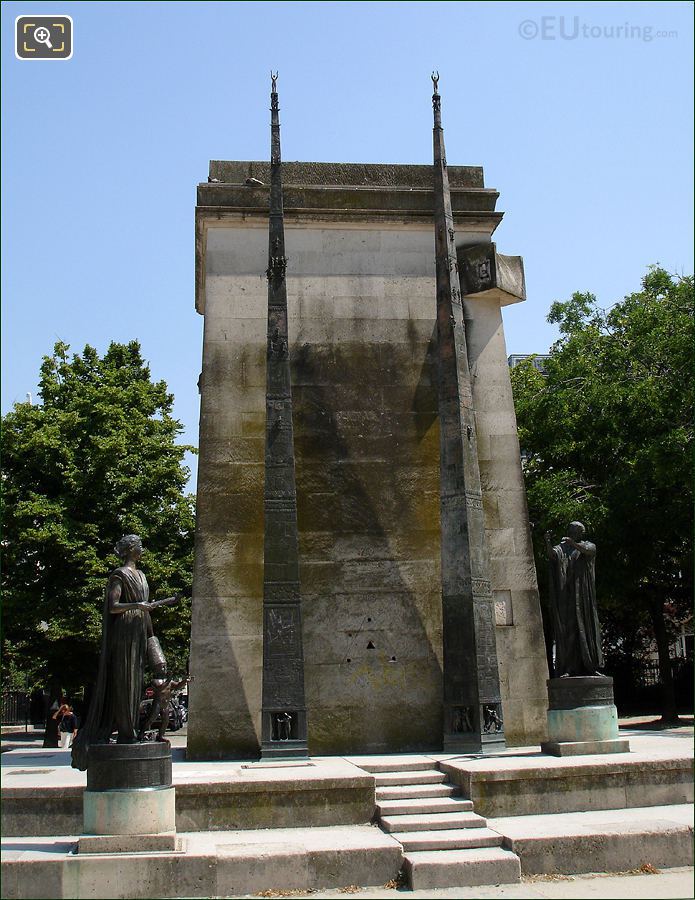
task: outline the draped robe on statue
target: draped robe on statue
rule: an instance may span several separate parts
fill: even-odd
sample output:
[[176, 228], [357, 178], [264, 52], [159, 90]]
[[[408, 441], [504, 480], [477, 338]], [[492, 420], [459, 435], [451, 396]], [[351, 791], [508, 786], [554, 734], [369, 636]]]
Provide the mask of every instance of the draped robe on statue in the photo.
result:
[[91, 744], [108, 743], [112, 731], [118, 731], [118, 743], [132, 743], [138, 740], [139, 710], [142, 695], [148, 633], [152, 633], [149, 611], [134, 608], [117, 614], [109, 611], [109, 595], [116, 581], [121, 585], [120, 604], [147, 602], [149, 598], [149, 587], [143, 572], [124, 566], [110, 573], [103, 613], [102, 638], [98, 675], [86, 721], [78, 733], [72, 748], [72, 766], [81, 770], [87, 769], [88, 750]]
[[565, 543], [552, 547], [550, 559], [550, 574], [551, 604], [555, 642], [555, 671], [558, 676], [594, 675], [604, 665], [597, 609], [595, 583], [595, 565], [596, 545], [587, 541], [581, 541], [582, 552]]

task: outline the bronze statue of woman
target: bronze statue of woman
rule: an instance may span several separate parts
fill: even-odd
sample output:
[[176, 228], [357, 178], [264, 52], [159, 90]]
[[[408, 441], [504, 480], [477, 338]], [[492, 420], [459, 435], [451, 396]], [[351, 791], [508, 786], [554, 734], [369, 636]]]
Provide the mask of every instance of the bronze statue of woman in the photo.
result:
[[87, 768], [89, 745], [108, 743], [113, 730], [118, 732], [118, 743], [134, 743], [138, 741], [140, 704], [142, 699], [144, 671], [149, 643], [159, 645], [153, 633], [150, 611], [155, 608], [176, 602], [178, 596], [150, 602], [148, 584], [144, 574], [137, 566], [142, 554], [142, 543], [138, 535], [125, 535], [114, 548], [124, 564], [110, 574], [103, 609], [101, 652], [97, 679], [86, 721], [79, 731], [72, 748], [72, 766], [83, 771]]

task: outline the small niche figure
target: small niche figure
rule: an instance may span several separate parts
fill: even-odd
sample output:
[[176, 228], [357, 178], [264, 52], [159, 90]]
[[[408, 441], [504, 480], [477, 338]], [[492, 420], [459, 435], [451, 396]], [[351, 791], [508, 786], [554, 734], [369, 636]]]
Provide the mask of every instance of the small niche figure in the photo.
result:
[[503, 724], [500, 716], [494, 705], [488, 705], [483, 708], [484, 716], [484, 730], [487, 734], [492, 731], [499, 732], [502, 730]]
[[159, 645], [157, 638], [152, 638], [148, 650], [154, 674], [152, 682], [153, 697], [152, 704], [146, 719], [140, 728], [139, 740], [144, 741], [145, 733], [161, 712], [161, 723], [155, 741], [163, 742], [168, 723], [172, 692], [181, 688], [189, 681], [189, 677], [174, 682], [167, 672], [167, 663]]
[[459, 707], [454, 709], [453, 714], [453, 733], [465, 733], [473, 731], [470, 714], [470, 710], [466, 707]]
[[275, 720], [276, 724], [277, 740], [290, 740], [291, 736], [292, 717], [287, 711], [276, 715]]

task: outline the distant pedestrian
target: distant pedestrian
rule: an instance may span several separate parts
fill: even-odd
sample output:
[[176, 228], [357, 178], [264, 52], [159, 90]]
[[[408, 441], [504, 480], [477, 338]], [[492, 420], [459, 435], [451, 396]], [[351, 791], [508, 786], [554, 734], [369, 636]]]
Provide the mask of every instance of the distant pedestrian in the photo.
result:
[[65, 705], [62, 709], [64, 710], [59, 723], [60, 749], [69, 749], [77, 733], [77, 720], [71, 705]]

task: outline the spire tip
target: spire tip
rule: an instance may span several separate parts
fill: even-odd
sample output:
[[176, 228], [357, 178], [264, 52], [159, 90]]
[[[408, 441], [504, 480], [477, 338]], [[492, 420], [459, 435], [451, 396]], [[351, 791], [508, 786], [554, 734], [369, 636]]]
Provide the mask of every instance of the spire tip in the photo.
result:
[[274, 74], [272, 69], [270, 73], [271, 77], [271, 85], [272, 85], [271, 89], [273, 93], [276, 93], [276, 84], [278, 76], [277, 70]]
[[431, 79], [433, 84], [434, 94], [438, 94], [438, 87], [439, 75], [438, 71], [433, 71], [431, 75]]

